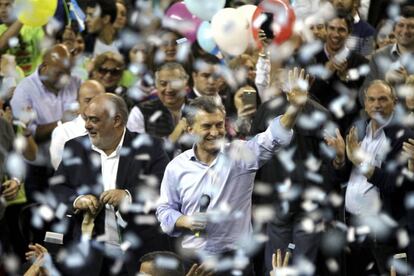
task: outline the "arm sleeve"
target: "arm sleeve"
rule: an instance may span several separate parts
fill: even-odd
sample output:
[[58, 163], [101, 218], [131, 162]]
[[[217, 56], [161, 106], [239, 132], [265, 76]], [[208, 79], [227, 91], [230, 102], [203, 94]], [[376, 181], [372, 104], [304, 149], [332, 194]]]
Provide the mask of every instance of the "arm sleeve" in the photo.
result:
[[255, 157], [253, 162], [249, 162], [245, 161], [244, 164], [248, 170], [256, 170], [260, 168], [264, 163], [271, 159], [274, 153], [283, 147], [289, 145], [292, 139], [293, 135], [293, 130], [289, 130], [283, 127], [280, 122], [281, 116], [279, 116], [272, 120], [268, 128], [263, 132], [258, 134], [252, 139], [246, 142], [247, 147]]
[[270, 84], [270, 75], [271, 67], [270, 60], [267, 59], [263, 57], [259, 56], [256, 66], [256, 74], [255, 83], [258, 90], [258, 93], [260, 98], [262, 102], [264, 102], [269, 99], [267, 99], [265, 93], [266, 88], [268, 88]]
[[160, 223], [161, 229], [168, 235], [177, 237], [182, 233], [174, 227], [178, 218], [183, 215], [179, 210], [181, 205], [177, 188], [178, 183], [176, 183], [176, 180], [173, 175], [173, 168], [169, 165], [166, 170], [161, 184], [160, 195], [159, 203], [157, 208], [156, 213], [157, 218]]
[[132, 109], [128, 118], [127, 127], [129, 131], [134, 132], [141, 133], [145, 133], [145, 124], [144, 117], [140, 109], [136, 106], [135, 105]]

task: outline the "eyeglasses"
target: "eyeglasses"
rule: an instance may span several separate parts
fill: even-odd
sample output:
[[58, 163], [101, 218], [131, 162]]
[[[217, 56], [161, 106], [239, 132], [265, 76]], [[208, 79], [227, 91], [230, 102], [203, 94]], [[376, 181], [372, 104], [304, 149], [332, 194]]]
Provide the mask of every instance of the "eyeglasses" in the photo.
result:
[[99, 74], [103, 75], [107, 75], [105, 74], [109, 73], [114, 76], [118, 76], [122, 74], [122, 69], [118, 68], [108, 68], [100, 67], [98, 70]]

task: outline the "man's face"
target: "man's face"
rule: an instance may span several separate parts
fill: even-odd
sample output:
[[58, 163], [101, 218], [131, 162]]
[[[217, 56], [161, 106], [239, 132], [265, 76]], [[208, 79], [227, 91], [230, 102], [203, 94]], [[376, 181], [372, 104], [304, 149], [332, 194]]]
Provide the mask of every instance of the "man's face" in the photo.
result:
[[101, 102], [97, 101], [92, 101], [86, 108], [84, 112], [85, 126], [91, 141], [93, 145], [97, 147], [102, 150], [108, 150], [113, 146], [116, 139], [114, 136], [116, 126], [119, 124], [119, 118], [115, 117], [110, 117], [108, 111], [111, 106], [104, 106]]
[[340, 9], [344, 10], [348, 12], [351, 12], [354, 4], [353, 2], [355, 2], [352, 0], [333, 0], [332, 3], [336, 9]]
[[158, 72], [157, 76], [156, 85], [159, 97], [161, 101], [167, 108], [172, 107], [177, 107], [182, 105], [184, 101], [185, 95], [186, 94], [185, 89], [187, 86], [187, 80], [182, 72], [178, 69], [168, 70], [170, 69], [166, 69]]
[[71, 64], [70, 55], [66, 58], [62, 59], [51, 62], [46, 62], [45, 65], [45, 73], [46, 81], [53, 87], [57, 90], [59, 90], [65, 87], [68, 83], [70, 79], [70, 72]]
[[101, 16], [101, 10], [99, 6], [94, 7], [96, 8], [88, 7], [87, 6], [86, 13], [86, 24], [88, 33], [92, 33], [91, 34], [99, 32], [102, 29], [103, 23]]
[[398, 22], [395, 27], [395, 31], [394, 32], [396, 36], [397, 43], [402, 46], [404, 47], [408, 47], [412, 48], [414, 44], [414, 17], [410, 17], [406, 18], [402, 17]]
[[388, 86], [386, 86], [383, 84], [374, 84], [369, 87], [366, 93], [365, 98], [365, 110], [371, 119], [376, 120], [386, 120], [391, 115], [394, 110], [395, 105], [396, 101], [393, 95]]
[[326, 43], [328, 47], [329, 48], [334, 51], [337, 51], [341, 49], [345, 44], [347, 37], [348, 39], [349, 32], [345, 19], [335, 18], [328, 23], [327, 28], [327, 38]]
[[11, 0], [0, 0], [0, 19], [3, 23], [7, 23], [10, 21], [10, 17], [13, 1]]
[[197, 146], [200, 150], [213, 154], [218, 152], [220, 148], [220, 141], [224, 138], [225, 134], [225, 116], [219, 109], [213, 113], [208, 113], [200, 109], [196, 114], [194, 124], [188, 128], [189, 133], [197, 136], [198, 139]]
[[86, 109], [86, 108], [92, 99], [99, 94], [105, 92], [99, 90], [94, 87], [81, 87], [79, 91], [79, 96], [78, 100], [79, 104], [79, 113], [83, 115]]
[[327, 34], [326, 29], [326, 28], [325, 24], [314, 24], [316, 25], [312, 25], [310, 28], [315, 38], [320, 40], [324, 42], [326, 39]]
[[123, 70], [122, 69], [116, 61], [112, 60], [106, 60], [95, 72], [94, 70], [93, 77], [94, 79], [99, 81], [105, 88], [108, 91], [114, 87], [118, 85], [118, 84], [121, 79]]
[[176, 42], [178, 38], [176, 34], [167, 32], [168, 33], [164, 33], [161, 37], [161, 43], [160, 50], [165, 54], [164, 59], [165, 62], [175, 61], [176, 60], [177, 48], [177, 42]]
[[203, 68], [197, 72], [193, 72], [192, 77], [193, 75], [194, 85], [195, 87], [199, 93], [205, 96], [214, 96], [218, 94], [218, 81], [217, 81], [219, 77], [216, 72], [215, 66], [211, 64], [207, 64], [206, 66], [203, 66]]

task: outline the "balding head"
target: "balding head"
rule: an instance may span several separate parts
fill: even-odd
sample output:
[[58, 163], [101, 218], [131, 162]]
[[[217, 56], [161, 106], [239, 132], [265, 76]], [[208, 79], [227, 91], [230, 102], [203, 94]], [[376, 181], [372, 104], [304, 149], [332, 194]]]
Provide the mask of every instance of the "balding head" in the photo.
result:
[[45, 53], [43, 56], [43, 61], [40, 68], [40, 74], [42, 78], [42, 82], [50, 89], [58, 92], [61, 89], [68, 83], [70, 75], [71, 63], [71, 56], [67, 47], [63, 44], [57, 44], [47, 51]]
[[78, 99], [79, 105], [79, 113], [82, 114], [85, 110], [86, 107], [92, 99], [96, 96], [100, 94], [104, 94], [105, 93], [105, 89], [102, 84], [97, 81], [93, 80], [87, 80], [80, 86]]

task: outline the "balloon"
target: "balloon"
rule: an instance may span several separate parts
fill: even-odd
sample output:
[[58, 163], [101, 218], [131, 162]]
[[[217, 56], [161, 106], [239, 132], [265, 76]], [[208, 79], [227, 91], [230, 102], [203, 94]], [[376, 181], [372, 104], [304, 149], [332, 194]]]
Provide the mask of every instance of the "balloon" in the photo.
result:
[[[290, 5], [288, 0], [263, 0], [259, 5], [253, 15], [253, 19], [252, 24], [253, 35], [257, 43], [260, 45], [260, 40], [259, 42], [258, 35], [259, 29], [264, 29], [269, 28], [273, 34], [273, 43], [278, 44], [278, 45], [289, 39], [292, 34], [295, 20], [295, 13]], [[266, 16], [270, 15], [270, 19], [266, 20]]]
[[231, 55], [239, 55], [243, 53], [246, 49], [248, 45], [249, 33], [249, 25], [247, 19], [240, 12], [235, 9], [231, 8], [224, 8], [214, 15], [211, 22], [211, 28], [214, 40], [217, 44], [220, 49], [221, 50]]
[[203, 20], [208, 21], [220, 10], [225, 6], [225, 0], [184, 0], [185, 3], [189, 11], [194, 15]]
[[254, 47], [257, 45], [253, 35], [252, 26], [253, 15], [257, 8], [257, 6], [249, 4], [248, 5], [244, 5], [237, 8], [238, 11], [245, 16], [246, 19], [248, 20], [250, 32], [249, 33], [249, 46]]
[[169, 20], [169, 27], [176, 30], [187, 38], [191, 42], [195, 42], [197, 35], [197, 30], [202, 21], [198, 18], [189, 12], [184, 2], [179, 2], [174, 4], [167, 10], [165, 14]]
[[16, 0], [16, 6], [17, 14], [19, 21], [28, 26], [37, 27], [45, 25], [54, 14], [56, 10], [57, 6], [57, 0]]
[[217, 45], [214, 40], [213, 37], [210, 23], [207, 21], [203, 21], [199, 27], [198, 31], [197, 32], [197, 41], [201, 48], [205, 51], [209, 53], [215, 53], [217, 49]]

